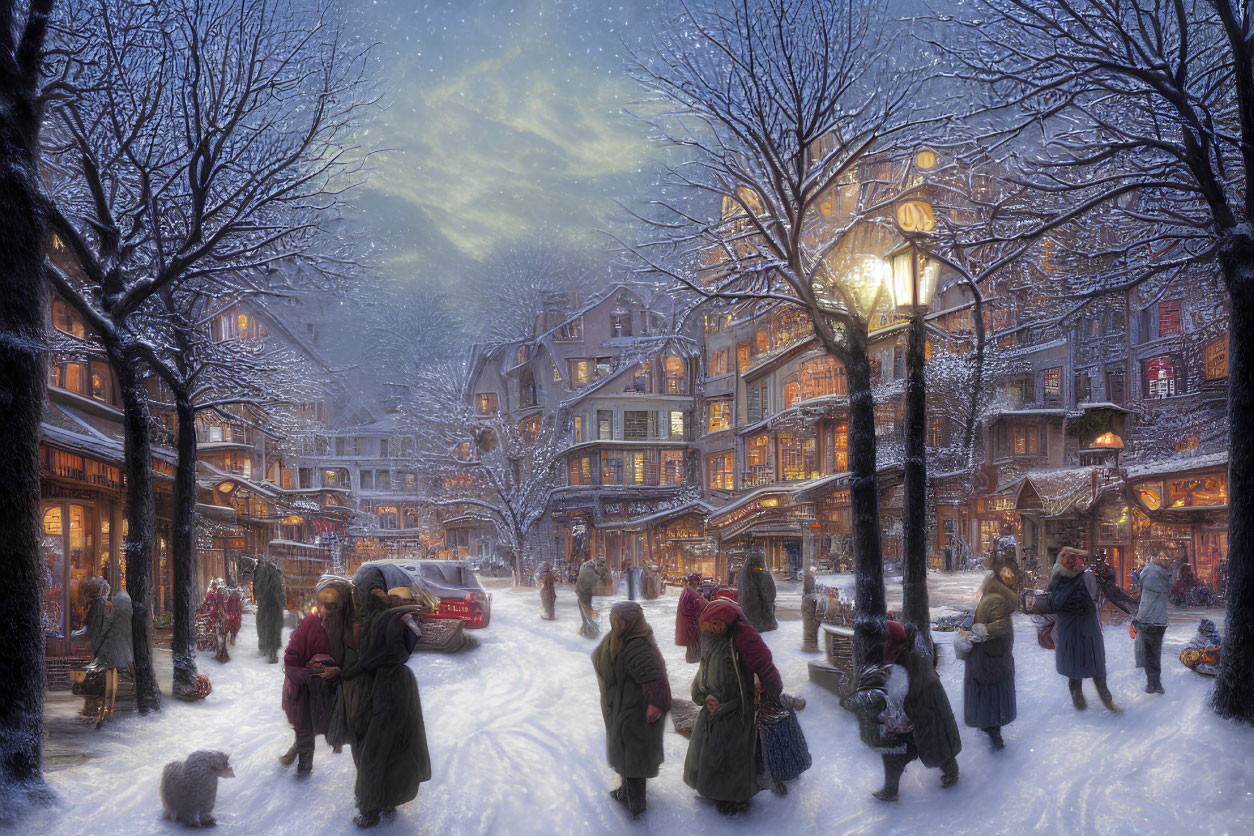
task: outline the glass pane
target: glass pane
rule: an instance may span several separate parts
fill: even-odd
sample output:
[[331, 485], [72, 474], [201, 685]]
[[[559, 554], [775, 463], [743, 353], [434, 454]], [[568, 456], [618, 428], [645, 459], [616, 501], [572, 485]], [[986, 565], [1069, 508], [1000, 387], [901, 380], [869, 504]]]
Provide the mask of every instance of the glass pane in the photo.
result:
[[47, 636], [61, 638], [65, 637], [63, 580], [64, 574], [64, 530], [62, 508], [59, 504], [45, 507], [42, 526], [41, 551], [44, 568], [44, 589], [41, 607], [41, 620]]

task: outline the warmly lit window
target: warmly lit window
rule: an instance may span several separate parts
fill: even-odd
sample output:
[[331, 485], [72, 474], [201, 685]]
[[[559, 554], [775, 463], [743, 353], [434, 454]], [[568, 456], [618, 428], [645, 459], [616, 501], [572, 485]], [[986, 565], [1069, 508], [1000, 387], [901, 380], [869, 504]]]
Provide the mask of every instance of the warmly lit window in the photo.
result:
[[540, 420], [539, 416], [533, 416], [521, 422], [519, 428], [520, 434], [527, 439], [533, 439], [538, 436], [540, 429]]
[[677, 484], [683, 481], [683, 451], [675, 450], [662, 450], [661, 455], [661, 484]]
[[583, 440], [582, 421], [582, 416], [574, 416], [574, 440], [576, 444]]
[[568, 465], [569, 485], [589, 485], [593, 483], [592, 466], [592, 458], [588, 456], [580, 456], [569, 461]]
[[62, 299], [53, 299], [53, 324], [58, 330], [76, 337], [85, 338], [85, 328], [82, 320], [77, 313], [70, 308]]
[[1181, 300], [1167, 300], [1159, 303], [1159, 337], [1178, 335], [1181, 330]]
[[769, 350], [769, 334], [764, 330], [760, 330], [755, 334], [754, 343], [754, 353], [763, 353]]
[[610, 410], [597, 410], [598, 440], [608, 440], [613, 438], [613, 412]]
[[992, 554], [993, 546], [1001, 534], [1002, 520], [998, 519], [991, 520], [987, 519], [979, 519], [979, 552], [986, 555]]
[[669, 413], [670, 438], [681, 439], [685, 437], [685, 430], [684, 413], [681, 411], [673, 411]]
[[798, 402], [833, 395], [846, 393], [846, 379], [844, 367], [831, 357], [825, 356], [804, 363], [794, 372], [785, 378], [784, 385], [785, 408], [789, 408]]
[[629, 453], [625, 455], [627, 481], [636, 484], [646, 484], [645, 461], [645, 454], [641, 452]]
[[769, 435], [761, 434], [750, 438], [747, 444], [747, 463], [750, 468], [761, 468], [769, 465]]
[[792, 434], [781, 432], [778, 436], [780, 471], [782, 479], [786, 481], [797, 481], [809, 478], [813, 469], [813, 462], [806, 459], [813, 458], [814, 445], [813, 440], [804, 440]]
[[1215, 379], [1227, 377], [1228, 373], [1227, 342], [1227, 334], [1223, 338], [1208, 345], [1205, 350], [1205, 371], [1207, 379]]
[[733, 457], [730, 453], [716, 455], [709, 457], [709, 486], [712, 489], [729, 490], [733, 489]]
[[240, 334], [246, 334], [248, 329], [249, 321], [247, 316], [243, 314], [237, 315], [237, 327]]
[[747, 342], [737, 344], [736, 350], [737, 360], [737, 370], [742, 373], [748, 367], [751, 357], [751, 345]]
[[93, 369], [91, 373], [91, 396], [95, 399], [102, 401], [107, 401], [107, 378], [105, 373], [101, 370]]
[[708, 405], [709, 411], [708, 432], [712, 433], [729, 429], [731, 425], [731, 400], [711, 400]]
[[1222, 506], [1227, 504], [1227, 475], [1222, 473], [1210, 475], [1167, 480], [1167, 502], [1170, 507]]
[[824, 469], [827, 474], [847, 472], [848, 468], [848, 429], [847, 424], [843, 423], [838, 424], [826, 423], [824, 427]]
[[1023, 426], [1015, 426], [1013, 429], [1013, 452], [1017, 455], [1023, 455], [1027, 454], [1027, 439], [1028, 437], [1027, 428]]
[[498, 408], [498, 401], [496, 393], [481, 393], [476, 395], [476, 413], [482, 415], [489, 415], [497, 412]]
[[949, 443], [949, 424], [948, 419], [944, 416], [930, 416], [928, 422], [927, 445], [936, 448], [947, 446]]
[[1182, 394], [1184, 390], [1179, 365], [1175, 357], [1168, 355], [1163, 355], [1145, 362], [1145, 390], [1147, 398], [1164, 398]]
[[583, 385], [588, 383], [591, 378], [591, 361], [584, 359], [573, 359], [568, 361], [568, 376], [572, 384], [577, 385]]
[[665, 360], [666, 382], [666, 394], [686, 394], [686, 365], [682, 359], [672, 355]]

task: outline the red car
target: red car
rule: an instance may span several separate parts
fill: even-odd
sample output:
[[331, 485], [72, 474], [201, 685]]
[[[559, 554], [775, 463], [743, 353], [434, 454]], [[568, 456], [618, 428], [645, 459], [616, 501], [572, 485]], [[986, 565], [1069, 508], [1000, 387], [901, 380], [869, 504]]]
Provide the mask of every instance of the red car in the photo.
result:
[[372, 561], [371, 563], [389, 563], [403, 570], [412, 579], [414, 589], [426, 593], [415, 597], [434, 599], [438, 602], [435, 611], [422, 617], [428, 618], [460, 620], [466, 629], [478, 629], [487, 627], [490, 621], [491, 597], [479, 584], [469, 561], [459, 560], [398, 560], [394, 561]]

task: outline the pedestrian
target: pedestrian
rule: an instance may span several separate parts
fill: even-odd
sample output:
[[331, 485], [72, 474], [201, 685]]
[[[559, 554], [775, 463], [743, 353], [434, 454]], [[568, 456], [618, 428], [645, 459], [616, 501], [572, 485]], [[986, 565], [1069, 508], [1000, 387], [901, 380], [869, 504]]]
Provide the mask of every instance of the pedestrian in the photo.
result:
[[747, 810], [751, 798], [758, 792], [757, 759], [759, 740], [755, 719], [759, 694], [755, 676], [760, 683], [762, 705], [778, 708], [783, 683], [768, 648], [736, 603], [726, 599], [716, 599], [708, 604], [701, 614], [701, 663], [691, 688], [692, 698], [699, 708], [684, 766], [684, 782], [704, 797], [714, 801], [719, 812], [730, 815]]
[[[346, 743], [352, 744], [348, 720], [355, 706], [355, 683], [338, 678], [335, 674], [357, 662], [360, 637], [360, 631], [351, 582], [345, 577], [325, 573], [317, 582], [318, 614], [329, 645], [329, 651], [333, 664], [325, 666], [318, 675], [308, 680], [311, 691], [311, 706], [314, 710], [314, 729], [323, 732], [334, 753], [339, 754]], [[330, 714], [324, 723], [319, 715], [324, 705]]]
[[904, 703], [904, 710], [911, 723], [918, 758], [925, 767], [941, 769], [941, 788], [952, 787], [959, 780], [959, 769], [956, 757], [962, 746], [958, 725], [947, 695], [936, 671], [936, 658], [934, 645], [911, 624], [905, 628], [906, 644], [897, 660], [906, 670], [909, 677], [909, 686]]
[[1089, 554], [1082, 550], [1068, 547], [1062, 549], [1053, 568], [1047, 592], [1048, 606], [1057, 616], [1055, 631], [1056, 654], [1056, 671], [1067, 678], [1073, 704], [1077, 710], [1085, 709], [1087, 704], [1082, 692], [1082, 679], [1092, 678], [1101, 700], [1108, 710], [1117, 712], [1121, 710], [1114, 702], [1106, 682], [1106, 665], [1103, 636], [1096, 604], [1099, 586], [1098, 578], [1084, 568]]
[[776, 586], [770, 572], [766, 569], [764, 552], [754, 550], [750, 552], [740, 570], [737, 583], [738, 587], [738, 602], [748, 622], [760, 633], [775, 630], [778, 626], [775, 614]]
[[543, 618], [547, 620], [555, 620], [556, 585], [556, 576], [550, 563], [545, 563], [542, 569], [540, 589], [540, 598], [543, 610]]
[[685, 661], [689, 663], [699, 662], [701, 657], [700, 636], [701, 638], [700, 615], [707, 602], [700, 592], [701, 577], [700, 573], [692, 573], [687, 577], [685, 586], [681, 593], [676, 616], [676, 645], [685, 647]]
[[316, 657], [330, 658], [331, 645], [318, 612], [310, 612], [291, 634], [284, 655], [284, 683], [282, 691], [282, 707], [294, 731], [294, 743], [280, 758], [281, 766], [288, 767], [297, 762], [297, 777], [311, 774], [315, 744], [315, 717], [309, 680], [320, 671], [313, 663]]
[[983, 582], [973, 620], [974, 641], [966, 660], [964, 679], [964, 721], [967, 726], [979, 729], [988, 735], [993, 751], [1005, 749], [1001, 729], [1016, 718], [1015, 668], [1013, 655], [1014, 631], [1011, 617], [1016, 608], [1018, 579], [1011, 563], [1007, 562], [997, 567]]
[[275, 664], [279, 661], [277, 656], [281, 643], [285, 599], [282, 573], [278, 566], [267, 557], [262, 557], [258, 559], [253, 580], [253, 597], [257, 607], [256, 624], [258, 636], [258, 655], [267, 657], [269, 663]]
[[1134, 647], [1136, 666], [1145, 670], [1147, 682], [1145, 692], [1161, 694], [1165, 693], [1161, 680], [1161, 654], [1164, 635], [1168, 624], [1167, 606], [1170, 590], [1169, 559], [1165, 553], [1160, 552], [1142, 571], [1140, 576], [1141, 590], [1139, 606], [1134, 621], [1136, 632], [1136, 642]]
[[407, 585], [387, 590], [388, 602], [372, 594], [362, 604], [367, 613], [362, 625], [358, 660], [338, 673], [346, 683], [355, 683], [355, 706], [350, 719], [353, 758], [357, 771], [354, 792], [359, 813], [353, 821], [362, 828], [378, 825], [382, 815], [394, 813], [395, 808], [416, 798], [421, 783], [431, 779], [431, 768], [418, 685], [406, 662], [422, 635], [417, 618], [422, 608], [412, 605], [413, 593]]
[[631, 601], [620, 601], [611, 608], [609, 633], [594, 652], [592, 658], [600, 689], [602, 714], [606, 729], [606, 748], [609, 765], [622, 777], [621, 785], [611, 793], [612, 798], [626, 806], [634, 820], [646, 810], [646, 780], [656, 776], [663, 759], [663, 718], [671, 706], [671, 692], [663, 658], [639, 604]]
[[900, 779], [907, 765], [918, 756], [912, 726], [904, 707], [909, 688], [909, 675], [905, 667], [897, 662], [907, 643], [905, 628], [897, 622], [889, 622], [887, 635], [878, 654], [873, 654], [860, 670], [855, 691], [840, 701], [841, 706], [858, 716], [860, 738], [871, 750], [880, 754], [884, 772], [884, 786], [872, 794], [881, 801], [890, 802], [898, 800]]
[[818, 642], [818, 634], [821, 617], [820, 612], [825, 602], [825, 598], [816, 592], [816, 579], [812, 570], [808, 568], [803, 577], [803, 594], [801, 607], [803, 634], [802, 650], [806, 652], [816, 652], [820, 649]]
[[90, 646], [93, 660], [99, 652], [104, 636], [104, 630], [109, 611], [109, 604], [108, 600], [109, 586], [104, 578], [98, 576], [90, 579], [83, 585], [87, 611], [84, 617], [82, 630], [74, 635], [86, 638]]
[[132, 675], [132, 666], [134, 661], [132, 631], [133, 605], [128, 593], [122, 589], [113, 595], [98, 636], [99, 643], [93, 661], [86, 669], [88, 673], [103, 673], [105, 681], [104, 693], [101, 701], [100, 712], [96, 722], [97, 729], [105, 718], [112, 715], [115, 709], [120, 677], [122, 671]]
[[575, 586], [575, 590], [581, 617], [581, 623], [579, 634], [587, 638], [595, 638], [600, 635], [599, 612], [592, 608], [592, 598], [603, 578], [594, 561], [590, 560], [584, 563], [580, 570]]

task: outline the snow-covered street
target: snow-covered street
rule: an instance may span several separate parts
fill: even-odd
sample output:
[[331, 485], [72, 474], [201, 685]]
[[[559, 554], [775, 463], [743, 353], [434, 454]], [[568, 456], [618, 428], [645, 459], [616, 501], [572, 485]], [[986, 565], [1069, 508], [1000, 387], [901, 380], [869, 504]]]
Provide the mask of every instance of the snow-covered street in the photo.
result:
[[[1254, 833], [1254, 730], [1219, 720], [1204, 705], [1210, 682], [1184, 668], [1175, 658], [1195, 624], [1172, 623], [1164, 648], [1164, 697], [1145, 695], [1143, 675], [1134, 668], [1126, 627], [1106, 629], [1111, 688], [1125, 711], [1115, 716], [1098, 707], [1077, 714], [1048, 652], [1038, 648], [1030, 620], [1017, 615], [1018, 720], [1006, 729], [1007, 751], [994, 756], [980, 733], [963, 727], [962, 778], [954, 789], [941, 790], [938, 771], [910, 765], [898, 804], [880, 804], [870, 796], [882, 777], [879, 759], [860, 743], [855, 724], [829, 693], [809, 683], [799, 621], [786, 621], [767, 637], [789, 692], [804, 695], [810, 704], [799, 714], [815, 763], [784, 798], [761, 792], [748, 813], [728, 820], [682, 783], [682, 767], [687, 741], [667, 727], [666, 762], [649, 788], [649, 810], [637, 825], [607, 795], [618, 781], [606, 764], [597, 688], [589, 658], [593, 643], [576, 635], [578, 616], [570, 587], [559, 588], [557, 622], [541, 621], [537, 591], [494, 589], [492, 625], [478, 634], [480, 648], [454, 656], [418, 654], [409, 661], [419, 680], [434, 771], [415, 803], [404, 806], [378, 832], [450, 834], [978, 833], [1221, 834]], [[102, 757], [49, 774], [60, 802], [21, 823], [21, 831], [33, 834], [145, 834], [183, 831], [162, 819], [157, 785], [163, 763], [202, 748], [229, 751], [237, 777], [220, 781], [216, 815], [221, 834], [354, 833], [351, 755], [334, 755], [320, 738], [312, 778], [300, 781], [276, 762], [292, 738], [279, 704], [282, 671], [255, 656], [253, 623], [247, 620], [231, 662], [223, 667], [202, 653], [200, 665], [213, 678], [214, 692], [203, 704], [167, 700], [156, 718], [123, 715], [100, 732]], [[667, 660], [673, 691], [686, 698], [694, 669], [673, 642], [676, 594], [643, 604]], [[942, 678], [960, 719], [962, 670], [942, 633]], [[978, 574], [933, 580], [945, 594], [975, 587]], [[598, 599], [604, 617], [611, 599]]]

